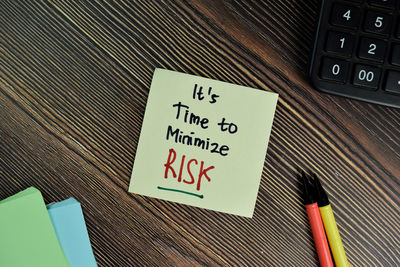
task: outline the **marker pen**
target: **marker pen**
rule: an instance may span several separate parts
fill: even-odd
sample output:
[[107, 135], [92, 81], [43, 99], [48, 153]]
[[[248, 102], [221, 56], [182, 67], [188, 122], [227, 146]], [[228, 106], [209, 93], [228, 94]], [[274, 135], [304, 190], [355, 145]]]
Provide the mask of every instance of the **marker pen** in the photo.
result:
[[314, 175], [314, 184], [316, 193], [317, 201], [322, 219], [329, 242], [330, 247], [332, 252], [335, 263], [337, 267], [347, 267], [349, 266], [338, 229], [333, 212], [326, 193], [323, 188], [318, 178]]
[[318, 205], [314, 198], [313, 193], [311, 190], [310, 184], [307, 176], [302, 172], [303, 185], [304, 201], [310, 224], [317, 252], [321, 267], [333, 267], [332, 259], [328, 244], [323, 225]]

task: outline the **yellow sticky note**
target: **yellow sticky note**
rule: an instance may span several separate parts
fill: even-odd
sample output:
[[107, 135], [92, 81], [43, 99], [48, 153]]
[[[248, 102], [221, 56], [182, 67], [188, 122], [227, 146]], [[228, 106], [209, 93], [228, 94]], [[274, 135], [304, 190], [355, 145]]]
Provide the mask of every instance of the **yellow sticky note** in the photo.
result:
[[252, 217], [258, 190], [278, 96], [274, 93], [181, 73], [156, 68], [153, 77], [134, 163], [129, 190], [134, 193], [204, 208], [248, 217]]

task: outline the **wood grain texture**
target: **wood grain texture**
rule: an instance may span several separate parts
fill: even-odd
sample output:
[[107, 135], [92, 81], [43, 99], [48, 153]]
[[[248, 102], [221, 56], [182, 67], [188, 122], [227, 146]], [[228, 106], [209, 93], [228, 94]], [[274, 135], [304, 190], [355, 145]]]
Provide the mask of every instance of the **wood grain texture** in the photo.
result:
[[[354, 266], [400, 266], [400, 110], [365, 103], [320, 93], [311, 88], [306, 76], [307, 62], [313, 37], [313, 28], [318, 12], [318, 1], [276, 1], [237, 0], [227, 1], [199, 0], [177, 1], [0, 1], [0, 200], [29, 186], [35, 186], [43, 192], [46, 202], [58, 201], [73, 195], [82, 204], [95, 255], [100, 266], [313, 266], [318, 264], [296, 177], [298, 169], [309, 169], [320, 174], [331, 199], [349, 261]], [[261, 181], [254, 217], [249, 219], [131, 194], [127, 190], [153, 70], [160, 67], [276, 92], [280, 95]]]

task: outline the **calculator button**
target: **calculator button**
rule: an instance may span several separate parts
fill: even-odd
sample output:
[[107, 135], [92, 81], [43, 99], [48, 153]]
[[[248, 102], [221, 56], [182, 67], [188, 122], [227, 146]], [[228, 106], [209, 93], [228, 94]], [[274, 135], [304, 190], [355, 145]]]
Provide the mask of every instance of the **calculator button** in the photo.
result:
[[322, 62], [320, 74], [320, 77], [323, 79], [331, 80], [344, 83], [346, 80], [347, 75], [349, 68], [349, 62], [342, 60], [331, 58], [324, 58]]
[[350, 6], [339, 4], [334, 4], [331, 15], [331, 22], [333, 25], [342, 26], [353, 28], [357, 28], [359, 24], [360, 16], [360, 9], [352, 6]]
[[368, 59], [376, 61], [383, 62], [385, 54], [386, 46], [386, 42], [377, 39], [367, 38], [363, 37], [362, 39], [361, 37], [360, 44], [358, 54], [359, 57], [364, 59]]
[[379, 68], [371, 66], [363, 65], [356, 65], [353, 78], [353, 84], [355, 85], [372, 88], [376, 89], [378, 87], [381, 71]]
[[400, 94], [400, 72], [394, 71], [388, 71], [388, 74], [386, 78], [385, 87], [384, 89], [389, 92], [391, 93], [395, 93]]
[[371, 11], [368, 11], [366, 15], [365, 21], [364, 24], [364, 30], [368, 32], [387, 35], [389, 35], [392, 18], [390, 15]]
[[394, 9], [395, 7], [395, 2], [397, 1], [393, 0], [370, 0], [369, 2], [371, 5], [380, 7], [385, 8]]
[[391, 64], [400, 66], [400, 45], [398, 44], [394, 44], [392, 49], [391, 60]]
[[400, 39], [400, 20], [397, 25], [396, 36], [396, 38]]
[[355, 41], [355, 39], [354, 35], [346, 33], [336, 32], [329, 32], [328, 35], [326, 43], [326, 51], [329, 52], [337, 53], [348, 56], [351, 56], [353, 49]]

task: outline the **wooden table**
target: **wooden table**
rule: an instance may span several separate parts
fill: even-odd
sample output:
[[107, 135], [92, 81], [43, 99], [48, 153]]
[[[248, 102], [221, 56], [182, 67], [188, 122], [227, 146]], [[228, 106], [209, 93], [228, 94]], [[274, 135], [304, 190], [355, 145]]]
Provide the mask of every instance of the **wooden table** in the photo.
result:
[[[309, 169], [319, 174], [331, 198], [349, 261], [353, 266], [400, 266], [400, 110], [329, 95], [314, 90], [307, 79], [307, 63], [313, 39], [313, 29], [318, 12], [318, 1], [256, 1], [216, 1], [212, 0], [99, 2], [75, 1], [9, 1], [0, 1], [0, 199], [4, 198], [33, 185], [41, 190], [46, 202], [58, 201], [73, 196], [82, 204], [95, 255], [100, 266], [191, 266], [195, 265], [312, 266], [318, 262], [298, 185], [297, 169]], [[200, 209], [132, 194], [127, 192], [153, 70], [157, 67], [164, 68], [276, 92], [280, 95], [263, 172], [253, 219]]]

